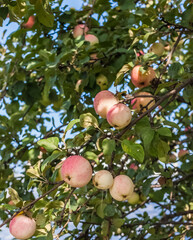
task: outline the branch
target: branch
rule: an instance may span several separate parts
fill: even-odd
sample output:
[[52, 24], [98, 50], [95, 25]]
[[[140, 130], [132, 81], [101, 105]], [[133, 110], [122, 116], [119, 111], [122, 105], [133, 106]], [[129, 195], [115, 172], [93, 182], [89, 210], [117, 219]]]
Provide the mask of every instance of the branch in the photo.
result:
[[45, 197], [45, 196], [49, 194], [55, 190], [61, 185], [65, 182], [63, 181], [60, 182], [55, 186], [51, 189], [38, 198], [33, 201], [22, 208], [15, 213], [14, 212], [13, 216], [5, 220], [0, 226], [0, 228], [6, 224], [10, 221], [17, 215], [23, 211], [29, 209], [33, 207], [33, 205], [41, 199]]

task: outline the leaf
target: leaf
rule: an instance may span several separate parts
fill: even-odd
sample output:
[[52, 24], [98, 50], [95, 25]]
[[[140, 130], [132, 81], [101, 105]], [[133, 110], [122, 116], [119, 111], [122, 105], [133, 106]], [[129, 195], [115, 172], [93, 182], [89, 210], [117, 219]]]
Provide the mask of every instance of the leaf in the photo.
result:
[[101, 225], [101, 235], [104, 236], [108, 235], [109, 229], [109, 223], [110, 225], [109, 221], [105, 220], [104, 220]]
[[12, 188], [8, 188], [9, 196], [10, 194], [11, 199], [14, 203], [16, 205], [20, 203], [22, 204], [22, 201], [18, 194], [16, 190]]
[[39, 140], [37, 143], [38, 145], [43, 147], [49, 152], [51, 152], [55, 150], [56, 149], [58, 149], [59, 139], [58, 137], [50, 137], [50, 138]]
[[118, 218], [114, 218], [112, 219], [112, 223], [115, 227], [119, 228], [124, 224], [125, 220], [125, 219]]
[[172, 81], [168, 82], [159, 84], [158, 88], [156, 89], [155, 94], [156, 96], [163, 88], [167, 88], [166, 89], [171, 86], [177, 83], [176, 81]]
[[101, 218], [104, 218], [105, 217], [104, 210], [107, 205], [106, 203], [103, 203], [99, 204], [99, 205], [96, 210], [97, 215]]
[[158, 135], [170, 137], [172, 136], [171, 130], [168, 128], [162, 127], [158, 129], [157, 128], [157, 132], [160, 134]]
[[114, 205], [109, 204], [109, 205], [106, 206], [104, 210], [104, 212], [105, 216], [110, 217], [114, 216], [116, 212], [116, 210], [114, 206]]
[[180, 75], [182, 75], [184, 73], [184, 69], [182, 65], [178, 62], [176, 62], [172, 64], [171, 65], [169, 68], [168, 72], [169, 76], [173, 79], [178, 79]]
[[9, 12], [8, 7], [0, 7], [0, 17], [4, 19], [5, 20], [6, 19]]
[[30, 168], [26, 171], [26, 174], [31, 178], [38, 178], [39, 176], [39, 172], [35, 169], [32, 167]]
[[115, 149], [115, 140], [111, 139], [104, 139], [102, 143], [102, 147], [104, 155], [111, 155], [112, 153]]
[[43, 162], [41, 166], [41, 171], [43, 172], [45, 170], [46, 166], [56, 159], [62, 156], [63, 156], [67, 155], [63, 152], [58, 151], [54, 151], [51, 156], [47, 157]]
[[160, 142], [159, 142], [157, 147], [158, 151], [158, 157], [160, 161], [166, 162], [167, 160], [167, 156], [170, 149], [169, 144], [164, 141], [160, 140]]
[[125, 140], [122, 141], [121, 145], [124, 152], [125, 152], [135, 159], [141, 163], [144, 161], [144, 152], [143, 147], [139, 144], [137, 144], [125, 139]]
[[48, 27], [52, 28], [54, 23], [54, 16], [45, 9], [42, 3], [42, 0], [37, 0], [35, 4], [35, 8], [36, 12], [39, 22], [46, 26], [47, 27]]
[[140, 181], [152, 175], [153, 173], [153, 171], [148, 169], [146, 169], [142, 171], [137, 174], [136, 178], [136, 182]]
[[88, 151], [84, 153], [84, 156], [86, 159], [93, 160], [98, 164], [99, 164], [99, 160], [97, 155], [95, 153]]
[[96, 128], [98, 128], [98, 122], [96, 118], [90, 113], [84, 113], [86, 114], [81, 114], [80, 117], [80, 126], [84, 128], [87, 128], [92, 126]]
[[116, 86], [120, 83], [124, 76], [133, 66], [133, 63], [132, 65], [130, 64], [127, 64], [123, 65], [123, 66], [119, 71], [116, 76], [115, 83], [114, 81], [114, 86]]
[[76, 123], [80, 122], [80, 119], [75, 119], [71, 121], [70, 122], [67, 126], [64, 132], [62, 139], [64, 140], [65, 138], [65, 134], [66, 136], [67, 131], [71, 130]]

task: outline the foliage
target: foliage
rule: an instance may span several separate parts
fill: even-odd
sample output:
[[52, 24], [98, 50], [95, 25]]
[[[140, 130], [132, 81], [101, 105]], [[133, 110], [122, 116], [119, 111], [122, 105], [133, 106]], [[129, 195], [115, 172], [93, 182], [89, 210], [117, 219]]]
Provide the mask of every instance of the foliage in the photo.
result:
[[[193, 144], [192, 135], [193, 117], [192, 113], [193, 101], [193, 38], [193, 8], [192, 1], [168, 0], [153, 1], [143, 0], [82, 0], [81, 10], [70, 8], [61, 0], [54, 1], [42, 0], [0, 0], [0, 24], [2, 25], [9, 13], [9, 23], [14, 21], [18, 23], [18, 29], [9, 35], [5, 44], [0, 46], [0, 112], [0, 204], [0, 218], [6, 225], [15, 212], [30, 210], [37, 223], [37, 230], [32, 239], [60, 239], [64, 234], [66, 239], [111, 239], [113, 234], [126, 239], [193, 239], [193, 209], [192, 183], [193, 175]], [[152, 84], [144, 89], [154, 95], [156, 103], [153, 108], [139, 114], [133, 111], [131, 123], [124, 130], [116, 130], [96, 114], [93, 107], [93, 99], [100, 90], [95, 78], [101, 73], [108, 78], [108, 86], [121, 100], [131, 107], [131, 100], [137, 91], [130, 79], [131, 68], [139, 63], [145, 67], [152, 65], [155, 70], [157, 77]], [[96, 189], [91, 182], [83, 188], [72, 189], [65, 183], [59, 181], [57, 165], [64, 157], [79, 154], [87, 158], [93, 166], [93, 172], [103, 169], [111, 171], [113, 175], [126, 174], [133, 180], [136, 192], [140, 193], [140, 203], [130, 206], [127, 201], [119, 202], [111, 198], [109, 192]], [[72, 33], [75, 26], [81, 22], [86, 23], [91, 33], [99, 37], [99, 44], [91, 45], [81, 37], [74, 39]], [[155, 41], [163, 42], [165, 50], [161, 57], [147, 51]], [[35, 23], [32, 28], [23, 28], [30, 15], [35, 15]], [[177, 153], [182, 149], [187, 149], [189, 153], [179, 158]], [[60, 124], [54, 122], [53, 112], [58, 116]], [[97, 58], [93, 61], [89, 55], [97, 52]], [[148, 210], [150, 206], [154, 208], [153, 218]], [[130, 168], [132, 162], [138, 166], [137, 170]], [[8, 204], [11, 199], [15, 205]], [[172, 160], [172, 154], [177, 158]], [[141, 50], [146, 54], [139, 54]]]

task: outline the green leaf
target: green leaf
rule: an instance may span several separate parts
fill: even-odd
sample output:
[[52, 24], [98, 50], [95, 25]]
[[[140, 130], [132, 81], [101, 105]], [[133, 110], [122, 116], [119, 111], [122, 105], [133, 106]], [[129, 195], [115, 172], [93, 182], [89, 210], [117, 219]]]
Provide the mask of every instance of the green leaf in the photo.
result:
[[140, 181], [152, 175], [153, 173], [153, 171], [148, 169], [146, 169], [142, 171], [137, 174], [136, 178], [136, 182]]
[[107, 205], [106, 203], [103, 203], [99, 204], [99, 205], [96, 210], [97, 215], [101, 218], [104, 218], [105, 217], [104, 210]]
[[157, 128], [157, 133], [158, 131], [159, 135], [169, 137], [173, 136], [172, 135], [171, 130], [168, 128], [162, 127], [158, 129]]
[[49, 164], [56, 159], [62, 156], [63, 156], [67, 155], [63, 152], [58, 151], [54, 151], [51, 155], [44, 160], [41, 166], [41, 171], [43, 172], [47, 165]]
[[4, 19], [5, 20], [6, 19], [9, 12], [8, 7], [0, 7], [0, 17]]
[[80, 122], [80, 119], [75, 119], [71, 121], [70, 122], [67, 126], [65, 130], [63, 135], [63, 139], [64, 139], [67, 132], [68, 131], [72, 129], [75, 124]]
[[144, 161], [144, 152], [143, 147], [139, 144], [134, 143], [128, 140], [123, 140], [121, 144], [123, 151], [125, 152], [135, 159], [141, 163]]
[[109, 221], [105, 220], [104, 220], [101, 225], [101, 235], [103, 236], [107, 236], [109, 231]]
[[16, 190], [12, 188], [8, 188], [8, 191], [12, 201], [13, 201], [15, 205], [20, 204], [22, 204], [22, 201], [18, 194]]
[[32, 167], [30, 168], [26, 171], [26, 174], [31, 178], [38, 178], [39, 176], [39, 172], [35, 169]]
[[99, 160], [97, 155], [95, 153], [88, 151], [84, 153], [84, 156], [86, 159], [93, 160], [98, 164], [99, 164]]
[[104, 139], [102, 143], [102, 147], [104, 155], [111, 155], [112, 153], [115, 149], [115, 140], [111, 139]]
[[49, 152], [51, 152], [55, 150], [56, 149], [58, 149], [59, 139], [58, 137], [50, 137], [50, 138], [39, 140], [37, 143], [38, 145], [43, 147]]
[[184, 69], [182, 65], [178, 62], [176, 62], [172, 64], [171, 65], [169, 68], [168, 72], [169, 76], [173, 79], [175, 79], [180, 78], [178, 77], [184, 73]]
[[80, 117], [80, 123], [81, 127], [86, 128], [93, 126], [93, 127], [98, 128], [98, 122], [96, 118], [90, 113], [84, 113], [86, 114], [81, 114]]
[[167, 160], [167, 156], [170, 149], [169, 144], [164, 141], [160, 140], [160, 142], [159, 142], [157, 147], [158, 151], [158, 157], [160, 161], [166, 162]]
[[114, 218], [112, 219], [112, 223], [115, 227], [119, 228], [124, 224], [125, 220], [125, 219], [118, 218]]
[[35, 4], [35, 8], [36, 12], [39, 22], [46, 26], [47, 27], [48, 27], [52, 28], [54, 23], [54, 16], [45, 9], [42, 3], [42, 0], [37, 0]]
[[115, 215], [116, 211], [115, 207], [113, 207], [115, 206], [110, 204], [106, 206], [104, 210], [104, 215], [108, 217], [111, 217]]

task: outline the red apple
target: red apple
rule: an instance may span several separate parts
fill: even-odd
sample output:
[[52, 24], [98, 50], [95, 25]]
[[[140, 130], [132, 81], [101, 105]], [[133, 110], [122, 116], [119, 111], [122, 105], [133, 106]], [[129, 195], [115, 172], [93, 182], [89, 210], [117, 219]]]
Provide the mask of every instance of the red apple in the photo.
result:
[[139, 57], [145, 54], [144, 53], [141, 49], [138, 53], [137, 51], [137, 57]]
[[100, 91], [95, 97], [94, 100], [94, 108], [97, 114], [101, 116], [102, 118], [106, 118], [107, 113], [108, 111], [113, 105], [118, 103], [118, 100], [113, 93], [107, 90], [102, 90], [104, 91]]
[[100, 42], [99, 41], [99, 40], [95, 35], [91, 34], [86, 34], [85, 37], [85, 41], [91, 42], [90, 43], [90, 45], [94, 45]]
[[152, 80], [156, 77], [155, 70], [154, 72], [153, 68], [149, 67], [148, 68], [143, 74], [140, 70], [141, 66], [142, 67], [141, 65], [138, 65], [134, 67], [131, 72], [131, 80], [134, 85], [135, 86], [141, 88], [145, 87], [150, 85]]
[[93, 178], [93, 183], [96, 188], [105, 190], [110, 188], [113, 184], [113, 177], [111, 173], [109, 171], [105, 170], [101, 170], [97, 172]]
[[126, 175], [119, 175], [115, 177], [114, 180], [112, 187], [110, 189], [110, 193], [113, 198], [118, 201], [123, 201], [127, 199], [128, 199], [129, 196], [131, 196], [134, 190], [134, 185], [132, 180]]
[[137, 171], [138, 167], [135, 163], [132, 163], [129, 167], [129, 168], [134, 170]]
[[[152, 107], [155, 103], [154, 98], [150, 97], [138, 97], [134, 98], [131, 102], [132, 108], [137, 110], [137, 112], [140, 112], [142, 108], [142, 112], [143, 112]], [[153, 96], [150, 93], [146, 92], [141, 92], [135, 95], [136, 96], [144, 95]]]
[[89, 28], [84, 24], [79, 24], [76, 26], [75, 27], [73, 31], [73, 37], [76, 38], [80, 36], [85, 35], [89, 30]]
[[29, 17], [27, 22], [22, 24], [23, 27], [27, 29], [31, 29], [33, 26], [35, 22], [35, 15], [34, 17], [33, 15]]
[[36, 224], [35, 220], [23, 215], [17, 215], [17, 216], [13, 218], [10, 222], [9, 227], [10, 232], [15, 238], [20, 239], [27, 239], [31, 238], [34, 234], [36, 230]]
[[109, 124], [117, 129], [121, 129], [127, 126], [130, 122], [132, 117], [131, 112], [129, 107], [122, 103], [119, 103], [114, 105], [108, 110], [107, 115], [107, 120]]
[[63, 163], [61, 169], [61, 176], [63, 180], [73, 187], [82, 187], [88, 184], [92, 177], [92, 168], [88, 160], [83, 157], [78, 155], [74, 155], [67, 158]]

